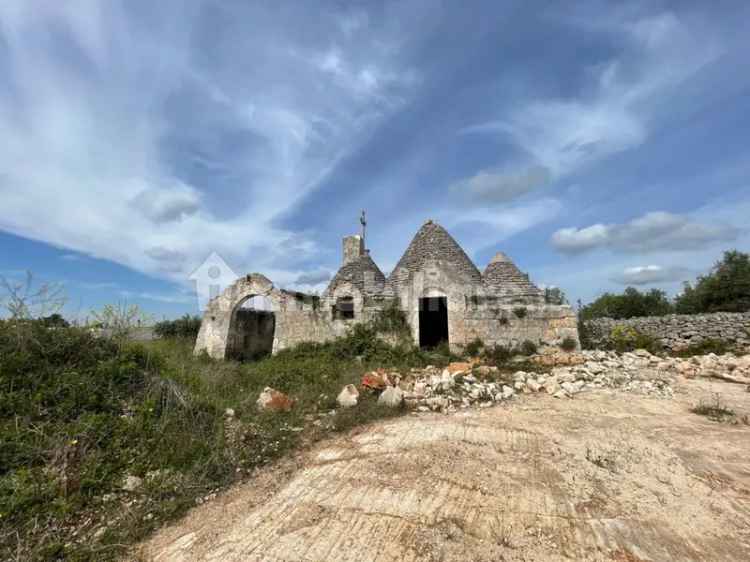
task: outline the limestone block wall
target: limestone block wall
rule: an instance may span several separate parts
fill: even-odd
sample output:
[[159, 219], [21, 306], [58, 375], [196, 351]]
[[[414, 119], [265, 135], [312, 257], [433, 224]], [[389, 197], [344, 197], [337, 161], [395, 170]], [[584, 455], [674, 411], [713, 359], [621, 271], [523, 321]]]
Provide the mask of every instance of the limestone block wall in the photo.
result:
[[659, 340], [666, 350], [678, 350], [706, 339], [719, 339], [737, 343], [741, 345], [750, 345], [750, 312], [744, 313], [713, 313], [709, 314], [656, 316], [618, 320], [604, 318], [587, 321], [586, 326], [590, 335], [590, 341], [594, 347], [603, 347], [614, 327], [618, 325], [630, 326]]
[[[260, 327], [247, 331], [248, 326], [242, 323], [241, 305], [250, 297], [260, 295], [267, 297], [272, 304], [273, 318], [273, 353], [306, 342], [323, 342], [346, 335], [353, 325], [374, 319], [384, 308], [397, 304], [406, 314], [414, 342], [419, 342], [419, 303], [421, 298], [443, 296], [447, 298], [448, 332], [451, 348], [457, 352], [477, 337], [488, 345], [517, 346], [527, 339], [541, 346], [558, 345], [567, 337], [577, 340], [576, 316], [568, 306], [502, 304], [481, 294], [482, 287], [453, 274], [438, 264], [413, 276], [410, 285], [402, 286], [398, 297], [365, 295], [349, 283], [341, 283], [333, 293], [320, 298], [279, 290], [263, 275], [252, 274], [242, 278], [209, 303], [196, 342], [195, 353], [205, 352], [216, 359], [225, 359], [237, 346], [238, 338], [251, 337], [253, 333], [261, 333]], [[337, 319], [332, 312], [337, 300], [341, 296], [352, 297], [355, 315], [353, 319]], [[516, 314], [515, 310], [523, 308], [524, 314]]]
[[464, 345], [479, 337], [487, 346], [500, 345], [511, 347], [517, 346], [528, 340], [540, 346], [560, 346], [565, 338], [571, 338], [578, 343], [577, 317], [570, 306], [537, 305], [513, 306], [508, 305], [494, 306], [470, 306], [466, 308], [463, 321], [457, 323], [463, 326], [463, 330], [458, 335], [456, 343]]

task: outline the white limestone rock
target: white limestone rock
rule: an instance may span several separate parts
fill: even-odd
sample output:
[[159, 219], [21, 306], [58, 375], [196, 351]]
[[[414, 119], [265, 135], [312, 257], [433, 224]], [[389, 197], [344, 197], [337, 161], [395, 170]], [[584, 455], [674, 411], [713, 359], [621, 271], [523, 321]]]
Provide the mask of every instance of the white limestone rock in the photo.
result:
[[342, 390], [339, 394], [337, 398], [337, 403], [343, 408], [348, 408], [353, 407], [357, 405], [358, 401], [359, 392], [355, 386], [351, 384], [347, 384]]
[[378, 403], [390, 407], [399, 407], [402, 403], [404, 398], [403, 395], [403, 391], [397, 387], [389, 386], [381, 393], [378, 399]]

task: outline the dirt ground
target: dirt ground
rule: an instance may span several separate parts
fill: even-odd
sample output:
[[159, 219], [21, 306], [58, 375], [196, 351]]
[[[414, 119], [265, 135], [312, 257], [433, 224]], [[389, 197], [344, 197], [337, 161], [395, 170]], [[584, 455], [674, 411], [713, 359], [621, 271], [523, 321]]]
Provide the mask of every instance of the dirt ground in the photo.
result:
[[750, 414], [750, 393], [741, 385], [703, 380], [681, 380], [675, 383], [675, 399], [665, 400], [617, 392], [584, 393], [573, 399], [556, 399], [543, 394], [524, 396], [507, 405], [449, 415], [421, 414], [383, 422], [321, 444], [298, 457], [268, 468], [254, 479], [193, 510], [185, 519], [161, 531], [139, 550], [138, 559], [165, 561], [460, 561], [745, 561], [750, 560], [750, 425], [719, 423], [689, 412], [690, 407], [716, 393], [740, 416]]

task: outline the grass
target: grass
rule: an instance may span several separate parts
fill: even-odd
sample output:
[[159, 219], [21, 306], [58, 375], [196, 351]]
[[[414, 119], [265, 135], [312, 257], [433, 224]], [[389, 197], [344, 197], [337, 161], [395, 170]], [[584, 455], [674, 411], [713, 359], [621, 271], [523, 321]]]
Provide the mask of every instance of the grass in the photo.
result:
[[[206, 356], [193, 356], [191, 339], [171, 338], [141, 343], [97, 337], [78, 327], [47, 327], [41, 322], [0, 321], [0, 560], [68, 560], [85, 561], [117, 559], [161, 525], [180, 516], [209, 495], [249, 476], [255, 469], [329, 435], [403, 412], [378, 405], [376, 396], [363, 392], [356, 408], [337, 409], [335, 398], [345, 384], [358, 384], [364, 372], [379, 367], [402, 371], [428, 365], [440, 367], [460, 358], [444, 346], [421, 351], [408, 340], [397, 312], [389, 311], [368, 325], [356, 324], [345, 337], [326, 343], [306, 343], [255, 362], [214, 361]], [[540, 370], [536, 365], [519, 357], [521, 350], [496, 347], [483, 350], [484, 361], [499, 367], [498, 381], [514, 370]], [[266, 386], [288, 393], [296, 401], [292, 411], [280, 413], [258, 412], [255, 401]], [[403, 336], [392, 346], [377, 335], [386, 329]], [[127, 476], [141, 478], [141, 485], [127, 492], [122, 485]]]
[[675, 357], [687, 358], [698, 355], [705, 355], [712, 353], [719, 355], [730, 353], [740, 354], [744, 351], [732, 342], [720, 339], [705, 339], [701, 341], [693, 344], [672, 353]]
[[731, 420], [735, 418], [735, 412], [724, 404], [720, 396], [717, 392], [711, 401], [700, 400], [699, 404], [693, 407], [690, 411], [698, 415], [705, 416], [715, 421], [721, 422]]
[[[421, 351], [407, 341], [392, 347], [376, 336], [373, 326], [356, 325], [348, 336], [325, 344], [305, 344], [253, 363], [222, 362], [192, 355], [192, 340], [168, 339], [139, 344], [95, 337], [81, 328], [46, 328], [41, 322], [0, 322], [0, 560], [106, 560], [115, 559], [163, 523], [180, 516], [206, 496], [247, 476], [253, 469], [328, 435], [402, 412], [378, 406], [375, 396], [362, 394], [359, 406], [327, 415], [336, 407], [335, 398], [345, 384], [358, 383], [363, 372], [375, 367], [402, 369], [430, 364], [442, 366], [454, 358], [447, 350]], [[257, 412], [255, 400], [266, 385], [288, 393], [297, 401], [294, 408], [285, 414]], [[121, 488], [125, 476], [142, 478], [142, 485], [129, 493]], [[224, 415], [228, 407], [235, 416]]]

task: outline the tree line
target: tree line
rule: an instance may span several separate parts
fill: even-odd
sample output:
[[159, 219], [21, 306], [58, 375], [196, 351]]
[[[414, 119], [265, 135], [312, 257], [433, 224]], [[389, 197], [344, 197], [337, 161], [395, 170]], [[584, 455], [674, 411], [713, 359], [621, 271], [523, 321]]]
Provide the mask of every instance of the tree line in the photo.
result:
[[627, 287], [622, 294], [605, 293], [589, 304], [583, 305], [579, 302], [579, 315], [582, 320], [605, 317], [619, 319], [647, 316], [658, 316], [670, 314], [692, 314], [718, 312], [743, 312], [750, 311], [750, 254], [732, 250], [724, 253], [723, 258], [714, 265], [708, 274], [699, 276], [694, 283], [685, 282], [681, 293], [670, 299], [665, 291], [654, 289], [642, 292], [633, 287]]

